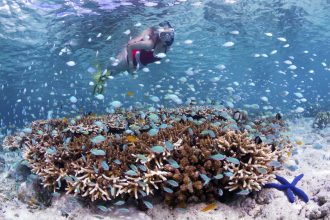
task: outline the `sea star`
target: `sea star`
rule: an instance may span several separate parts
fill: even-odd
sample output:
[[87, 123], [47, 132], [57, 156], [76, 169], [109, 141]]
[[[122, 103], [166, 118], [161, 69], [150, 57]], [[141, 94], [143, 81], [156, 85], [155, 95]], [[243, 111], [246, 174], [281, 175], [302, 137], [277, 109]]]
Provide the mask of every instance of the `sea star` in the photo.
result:
[[293, 203], [295, 200], [294, 194], [295, 194], [299, 197], [305, 202], [307, 203], [309, 200], [309, 199], [306, 193], [302, 190], [296, 187], [296, 185], [300, 179], [305, 175], [301, 174], [297, 176], [296, 176], [292, 182], [290, 183], [284, 178], [276, 175], [276, 180], [277, 180], [282, 184], [271, 183], [265, 184], [265, 187], [268, 188], [275, 188], [279, 190], [285, 191], [288, 198], [291, 203]]

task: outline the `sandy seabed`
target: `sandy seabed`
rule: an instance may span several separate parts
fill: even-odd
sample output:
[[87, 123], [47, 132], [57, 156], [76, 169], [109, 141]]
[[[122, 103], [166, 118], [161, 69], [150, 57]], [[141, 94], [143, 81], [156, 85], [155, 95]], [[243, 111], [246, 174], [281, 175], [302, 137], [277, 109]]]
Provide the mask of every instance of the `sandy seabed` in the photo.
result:
[[[306, 219], [330, 219], [330, 128], [320, 130], [312, 128], [313, 119], [309, 118], [301, 118], [288, 122], [291, 135], [296, 140], [302, 141], [302, 145], [296, 145], [291, 160], [287, 162], [286, 168], [277, 173], [290, 181], [296, 176], [303, 173], [304, 177], [298, 182], [297, 187], [305, 191], [310, 199], [308, 203], [305, 203], [296, 197], [295, 203], [290, 203], [284, 193], [275, 189], [264, 189], [259, 192], [246, 197], [239, 197], [231, 202], [225, 204], [218, 202], [216, 209], [206, 212], [200, 211], [207, 205], [203, 203], [197, 204], [189, 204], [187, 210], [172, 209], [161, 203], [155, 204], [153, 209], [146, 212], [138, 211], [136, 207], [127, 207], [130, 212], [123, 214], [115, 209], [105, 213], [98, 209], [84, 207], [75, 197], [67, 195], [53, 198], [51, 206], [45, 209], [34, 209], [17, 199], [17, 192], [23, 187], [25, 183], [19, 184], [12, 178], [8, 178], [8, 172], [0, 172], [0, 220], [12, 220], [16, 219], [29, 220], [51, 220], [72, 219], [87, 220], [102, 219], [106, 220], [115, 219], [172, 220], [176, 219], [197, 220], [202, 220], [261, 219], [287, 220]], [[6, 163], [12, 162], [7, 159]], [[16, 160], [13, 156], [12, 161]]]

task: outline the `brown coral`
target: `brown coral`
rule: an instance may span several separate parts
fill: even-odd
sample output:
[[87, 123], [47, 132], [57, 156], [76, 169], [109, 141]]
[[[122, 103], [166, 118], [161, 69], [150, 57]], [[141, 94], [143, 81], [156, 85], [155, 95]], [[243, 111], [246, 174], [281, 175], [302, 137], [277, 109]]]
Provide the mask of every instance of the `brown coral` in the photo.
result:
[[[219, 197], [219, 191], [236, 192], [241, 190], [258, 191], [267, 182], [273, 178], [274, 167], [268, 165], [272, 160], [280, 161], [290, 147], [289, 143], [279, 135], [276, 140], [276, 144], [281, 143], [281, 147], [274, 150], [270, 147], [275, 142], [256, 144], [251, 136], [253, 132], [247, 130], [244, 123], [238, 124], [231, 118], [232, 110], [207, 107], [193, 107], [178, 109], [161, 109], [156, 112], [122, 112], [99, 117], [87, 116], [79, 118], [74, 121], [59, 119], [47, 121], [37, 121], [32, 124], [32, 133], [24, 137], [21, 144], [25, 146], [25, 157], [29, 162], [33, 172], [42, 177], [43, 185], [54, 190], [64, 189], [68, 193], [89, 197], [93, 201], [100, 199], [109, 200], [119, 197], [131, 197], [137, 199], [159, 192], [163, 193], [166, 203], [173, 205], [183, 204], [189, 201], [212, 199]], [[256, 123], [253, 131], [267, 130], [267, 134], [277, 135], [277, 130], [271, 129], [266, 129], [269, 124], [263, 125]]]

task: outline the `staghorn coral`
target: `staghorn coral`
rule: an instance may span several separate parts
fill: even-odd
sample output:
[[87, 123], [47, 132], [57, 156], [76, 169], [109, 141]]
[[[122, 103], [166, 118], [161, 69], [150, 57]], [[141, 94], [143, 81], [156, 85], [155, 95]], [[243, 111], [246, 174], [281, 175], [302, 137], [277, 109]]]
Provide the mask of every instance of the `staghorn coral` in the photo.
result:
[[330, 112], [319, 112], [315, 117], [314, 121], [312, 126], [314, 127], [312, 128], [318, 128], [322, 129], [330, 126]]
[[[225, 193], [236, 192], [243, 194], [260, 190], [262, 186], [274, 178], [273, 172], [277, 169], [269, 163], [276, 161], [282, 161], [291, 147], [290, 143], [284, 138], [277, 134], [278, 130], [269, 127], [270, 122], [254, 123], [245, 118], [244, 123], [233, 119], [234, 110], [218, 107], [189, 107], [177, 109], [160, 109], [154, 112], [145, 112], [141, 111], [129, 112], [124, 111], [104, 116], [83, 116], [70, 121], [62, 119], [54, 119], [47, 121], [34, 121], [31, 126], [32, 132], [23, 137], [21, 143], [25, 150], [25, 157], [28, 161], [33, 172], [39, 175], [42, 179], [43, 185], [55, 191], [64, 189], [68, 193], [88, 197], [93, 201], [101, 199], [108, 200], [119, 198], [130, 198], [141, 199], [149, 195], [162, 194], [166, 203], [173, 205], [185, 206], [186, 202], [213, 200]], [[255, 143], [253, 135], [261, 130], [265, 133], [277, 135], [276, 143], [272, 140], [268, 143]]]
[[20, 144], [22, 140], [23, 139], [19, 136], [6, 136], [3, 141], [2, 144], [2, 146], [4, 150], [8, 150], [12, 151], [17, 149], [20, 148]]

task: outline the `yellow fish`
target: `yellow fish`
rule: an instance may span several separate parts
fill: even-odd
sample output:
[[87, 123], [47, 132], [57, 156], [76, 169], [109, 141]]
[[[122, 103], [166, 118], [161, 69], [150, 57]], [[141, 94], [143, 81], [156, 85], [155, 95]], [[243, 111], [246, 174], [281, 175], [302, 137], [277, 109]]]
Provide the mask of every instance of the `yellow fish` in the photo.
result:
[[133, 143], [137, 141], [137, 138], [134, 136], [130, 135], [126, 137], [128, 138], [126, 139], [130, 142], [134, 142]]
[[288, 155], [286, 156], [291, 157], [292, 153], [291, 151], [286, 154]]
[[68, 119], [67, 118], [63, 118], [63, 122], [66, 123], [68, 123]]
[[134, 95], [134, 93], [130, 91], [126, 93], [128, 94], [127, 95], [130, 97]]
[[201, 211], [205, 212], [213, 210], [217, 208], [217, 204], [216, 203], [212, 203], [210, 204], [209, 204], [202, 209]]
[[303, 145], [303, 142], [300, 140], [296, 140], [296, 144], [299, 145]]

